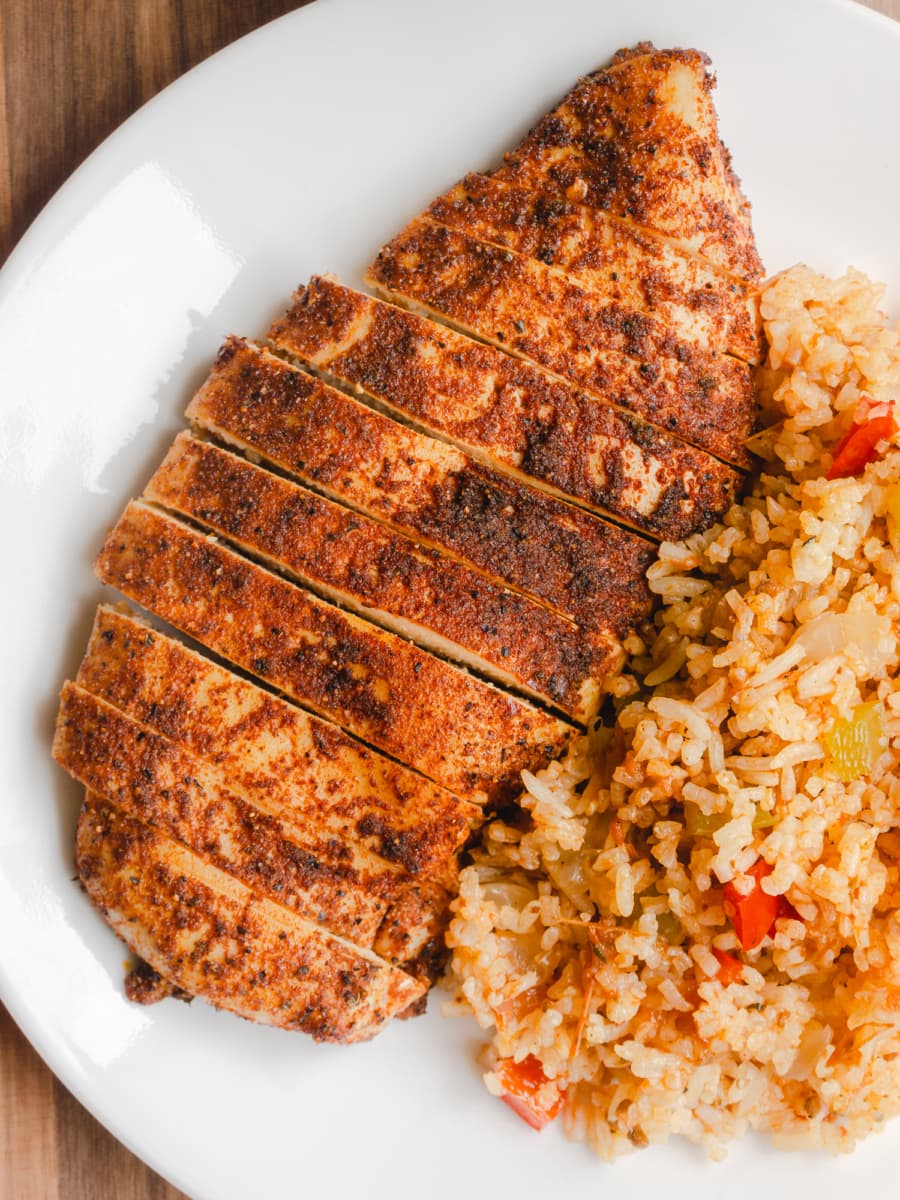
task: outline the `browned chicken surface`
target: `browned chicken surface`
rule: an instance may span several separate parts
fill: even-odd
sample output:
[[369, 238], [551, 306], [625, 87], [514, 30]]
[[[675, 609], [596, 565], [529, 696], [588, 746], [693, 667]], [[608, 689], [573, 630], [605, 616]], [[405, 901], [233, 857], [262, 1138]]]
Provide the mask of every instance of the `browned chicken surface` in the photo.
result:
[[[467, 448], [574, 499], [625, 520], [658, 537], [679, 538], [721, 516], [731, 503], [738, 474], [709, 454], [610, 405], [602, 404], [544, 371], [422, 317], [321, 278], [314, 278], [268, 333], [274, 344], [334, 378]], [[626, 566], [619, 573], [626, 583]]]
[[749, 208], [732, 168], [730, 154], [720, 140], [712, 94], [714, 86], [707, 56], [695, 50], [654, 51], [621, 59], [610, 69], [595, 72], [580, 80], [557, 107], [541, 119], [518, 147], [507, 154], [496, 176], [536, 192], [549, 192], [632, 221], [674, 238], [680, 247], [698, 253], [720, 268], [753, 282], [763, 274], [750, 225]]
[[145, 490], [144, 498], [192, 519], [337, 602], [382, 626], [560, 709], [582, 723], [594, 717], [600, 704], [605, 677], [620, 666], [624, 651], [612, 631], [589, 639], [569, 620], [520, 595], [501, 588], [459, 563], [418, 547], [411, 540], [226, 451], [181, 434]]
[[480, 810], [428, 781], [423, 776], [375, 752], [335, 726], [270, 693], [130, 615], [105, 606], [98, 610], [90, 641], [77, 675], [78, 686], [214, 766], [235, 790], [260, 810], [284, 819], [308, 838], [316, 837], [316, 851], [325, 861], [383, 875], [385, 888], [393, 875], [398, 885], [425, 876], [451, 889], [457, 874], [456, 854], [480, 819]]
[[269, 331], [271, 349], [229, 337], [186, 412], [195, 432], [179, 435], [139, 501], [130, 502], [95, 562], [98, 577], [200, 645], [197, 650], [128, 613], [101, 606], [76, 680], [63, 685], [53, 756], [86, 790], [75, 846], [79, 881], [138, 959], [125, 990], [137, 1001], [195, 996], [242, 1017], [342, 1043], [369, 1039], [392, 1017], [418, 1014], [445, 958], [444, 935], [462, 853], [488, 806], [504, 806], [520, 793], [522, 771], [545, 767], [598, 712], [629, 637], [651, 609], [645, 576], [657, 539], [680, 539], [722, 517], [741, 483], [754, 412], [750, 366], [763, 356], [755, 285], [761, 274], [746, 203], [719, 138], [707, 58], [696, 51], [658, 51], [642, 43], [580, 81], [491, 175], [468, 174], [382, 250], [368, 277], [392, 304], [316, 276]]
[[426, 216], [415, 220], [380, 252], [366, 279], [392, 300], [414, 305], [445, 318], [459, 328], [536, 363], [583, 388], [604, 402], [630, 411], [725, 460], [745, 467], [750, 462], [743, 445], [752, 430], [754, 397], [750, 367], [731, 356], [712, 353], [674, 337], [663, 321], [612, 302], [603, 302], [555, 268], [441, 225]]
[[296, 820], [283, 808], [274, 816], [270, 806], [260, 806], [258, 790], [240, 791], [238, 782], [173, 741], [153, 731], [72, 683], [64, 686], [53, 753], [58, 763], [91, 791], [104, 798], [125, 816], [152, 824], [162, 834], [177, 841], [208, 862], [303, 917], [370, 949], [378, 942], [382, 925], [390, 929], [392, 904], [402, 902], [410, 913], [409, 892], [413, 890], [418, 910], [410, 928], [409, 957], [414, 957], [439, 934], [449, 898], [445, 888], [429, 881], [410, 885], [369, 855], [358, 854], [356, 863], [312, 826]]
[[397, 637], [333, 606], [176, 520], [145, 505], [133, 502], [108, 537], [95, 565], [99, 577], [213, 651], [468, 800], [482, 802], [510, 796], [516, 790], [521, 769], [546, 762], [566, 745], [571, 729], [565, 723]]
[[392, 1016], [399, 1015], [423, 999], [427, 984], [365, 950], [307, 920], [216, 867], [151, 824], [133, 819], [98, 797], [90, 796], [79, 818], [76, 847], [76, 868], [86, 891], [113, 928], [139, 956], [172, 985], [250, 1020], [306, 1032], [321, 1040], [353, 1042], [371, 1038]]
[[428, 212], [436, 221], [561, 270], [590, 293], [622, 307], [655, 316], [677, 337], [757, 364], [763, 351], [758, 296], [746, 283], [716, 270], [702, 258], [682, 250], [667, 238], [608, 213], [568, 201], [564, 196], [535, 193], [494, 176], [471, 174], [431, 204]]
[[[266, 460], [329, 496], [385, 522], [423, 544], [470, 563], [487, 576], [538, 599], [590, 630], [601, 615], [621, 637], [649, 610], [650, 597], [643, 575], [655, 553], [650, 543], [480, 464], [455, 448], [406, 427], [243, 340], [228, 339], [209, 376], [189, 405], [187, 415], [199, 428]], [[559, 442], [559, 454], [566, 453], [573, 472], [591, 470], [578, 465], [577, 428], [570, 428]], [[338, 308], [331, 317], [344, 329], [346, 319]], [[466, 393], [458, 394], [457, 409], [466, 403]], [[323, 297], [331, 313], [331, 301], [326, 291]]]

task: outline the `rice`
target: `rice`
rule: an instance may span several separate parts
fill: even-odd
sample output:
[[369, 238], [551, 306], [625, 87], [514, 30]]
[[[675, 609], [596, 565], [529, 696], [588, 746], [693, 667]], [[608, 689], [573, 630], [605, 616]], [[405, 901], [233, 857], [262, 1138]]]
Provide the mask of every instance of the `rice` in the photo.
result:
[[[613, 689], [619, 711], [615, 728], [594, 728], [560, 761], [524, 781], [519, 810], [493, 820], [463, 874], [449, 934], [455, 1007], [472, 1013], [490, 1036], [484, 1060], [491, 1090], [502, 1091], [496, 1071], [509, 1061], [537, 1060], [543, 1073], [542, 1098], [563, 1097], [566, 1128], [606, 1158], [680, 1134], [720, 1157], [728, 1140], [752, 1128], [772, 1134], [777, 1144], [846, 1150], [900, 1108], [900, 678], [896, 635], [900, 618], [900, 438], [895, 434], [863, 473], [827, 480], [837, 442], [868, 406], [900, 398], [900, 334], [878, 310], [882, 290], [857, 271], [832, 280], [798, 266], [767, 284], [760, 303], [770, 351], [759, 377], [764, 429], [752, 442], [763, 463], [747, 496], [716, 526], [677, 545], [664, 542], [648, 579], [661, 604], [651, 625], [628, 640], [629, 665]], [[735, 904], [756, 903], [764, 895], [778, 914], [758, 945], [743, 948], [733, 921]]]

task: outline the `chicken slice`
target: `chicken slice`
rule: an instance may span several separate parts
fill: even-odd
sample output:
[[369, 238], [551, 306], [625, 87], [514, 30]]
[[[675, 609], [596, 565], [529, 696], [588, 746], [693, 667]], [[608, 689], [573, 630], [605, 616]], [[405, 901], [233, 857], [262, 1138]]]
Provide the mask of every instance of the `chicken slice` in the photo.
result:
[[357, 851], [355, 858], [345, 846], [330, 847], [320, 828], [290, 818], [292, 814], [271, 815], [271, 806], [256, 807], [260, 789], [242, 795], [234, 781], [184, 748], [150, 729], [73, 683], [63, 686], [53, 751], [57, 764], [128, 817], [149, 824], [262, 895], [362, 947], [372, 949], [383, 925], [392, 928], [395, 909], [404, 915], [411, 958], [441, 934], [451, 895], [440, 884], [424, 881], [411, 886], [372, 856]]
[[431, 204], [427, 212], [435, 221], [539, 261], [564, 272], [590, 294], [622, 307], [651, 315], [666, 325], [677, 338], [732, 355], [754, 364], [762, 360], [763, 342], [757, 294], [747, 284], [717, 271], [700, 257], [683, 252], [671, 240], [608, 214], [569, 202], [564, 197], [532, 193], [495, 177], [471, 174]]
[[481, 817], [481, 810], [365, 746], [335, 726], [266, 691], [130, 615], [103, 606], [98, 609], [89, 645], [78, 671], [77, 684], [135, 720], [212, 764], [253, 805], [302, 829], [305, 838], [317, 834], [316, 853], [328, 862], [397, 878], [398, 883], [424, 877], [454, 888], [457, 874], [456, 855]]
[[143, 504], [132, 502], [108, 537], [94, 567], [100, 578], [205, 646], [467, 800], [480, 803], [514, 795], [522, 769], [544, 764], [564, 749], [572, 730], [568, 724], [507, 693], [316, 597], [178, 521]]
[[675, 239], [684, 249], [700, 254], [716, 266], [749, 281], [759, 281], [763, 272], [753, 238], [748, 204], [731, 167], [731, 156], [720, 140], [708, 57], [695, 50], [666, 50], [618, 59], [617, 66], [583, 77], [558, 106], [541, 119], [517, 148], [506, 155], [497, 177], [534, 192], [547, 192], [625, 218]]
[[568, 379], [605, 402], [632, 411], [654, 425], [739, 467], [750, 464], [744, 442], [752, 430], [754, 397], [750, 366], [726, 355], [717, 355], [678, 340], [657, 319], [602, 302], [554, 268], [419, 217], [380, 252], [366, 279], [390, 300], [414, 306]]
[[174, 987], [253, 1021], [306, 1032], [321, 1041], [356, 1042], [373, 1037], [387, 1021], [423, 999], [427, 985], [385, 961], [306, 920], [284, 906], [267, 899], [153, 827], [130, 818], [96, 796], [89, 796], [79, 819], [76, 846], [76, 871], [89, 896], [127, 945]]
[[181, 434], [147, 487], [143, 497], [226, 537], [233, 544], [343, 606], [412, 641], [561, 710], [582, 723], [596, 715], [606, 675], [618, 668], [625, 654], [611, 630], [589, 638], [569, 620], [520, 595], [499, 587], [458, 562], [422, 549], [405, 536], [250, 463], [228, 451]]
[[[212, 371], [191, 402], [186, 414], [197, 426], [251, 454], [258, 455], [320, 491], [474, 567], [489, 578], [538, 599], [590, 630], [602, 619], [621, 638], [650, 610], [650, 595], [643, 576], [656, 552], [648, 542], [485, 466], [451, 446], [403, 426], [255, 346], [234, 337], [223, 345]], [[556, 442], [570, 460], [572, 472], [587, 471], [572, 429]], [[605, 443], [592, 441], [589, 453], [602, 451]], [[343, 322], [342, 310], [335, 308], [333, 316]], [[340, 291], [355, 302], [357, 294]]]
[[659, 537], [680, 538], [711, 522], [731, 504], [738, 473], [706, 453], [623, 412], [601, 404], [539, 368], [494, 349], [418, 315], [318, 277], [298, 292], [287, 314], [274, 323], [269, 335], [273, 343], [343, 384], [364, 390], [373, 403], [389, 406], [471, 450], [486, 453], [493, 459], [601, 511], [610, 511]]

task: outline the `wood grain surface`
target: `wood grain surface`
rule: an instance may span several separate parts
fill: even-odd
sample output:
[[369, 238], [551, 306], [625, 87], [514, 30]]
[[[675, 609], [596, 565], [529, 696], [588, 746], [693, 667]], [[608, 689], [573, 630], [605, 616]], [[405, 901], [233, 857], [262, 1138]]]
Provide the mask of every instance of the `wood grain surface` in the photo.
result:
[[[89, 0], [0, 0], [0, 263], [41, 208], [89, 152], [127, 116], [169, 82], [218, 49], [269, 20], [302, 5], [294, 0]], [[114, 1140], [56, 1081], [0, 1006], [0, 1200], [178, 1200], [180, 1195]], [[868, 6], [900, 20], [900, 0], [864, 0]]]

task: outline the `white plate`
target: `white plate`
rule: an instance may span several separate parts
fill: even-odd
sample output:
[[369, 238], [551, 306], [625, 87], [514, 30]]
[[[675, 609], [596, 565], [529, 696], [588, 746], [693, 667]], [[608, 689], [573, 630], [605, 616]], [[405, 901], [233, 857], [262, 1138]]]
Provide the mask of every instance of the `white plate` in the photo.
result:
[[76, 667], [100, 593], [89, 566], [106, 529], [153, 469], [224, 333], [260, 333], [308, 273], [330, 270], [355, 283], [383, 240], [463, 171], [489, 164], [581, 73], [637, 39], [702, 47], [718, 69], [721, 127], [753, 205], [760, 248], [770, 272], [801, 258], [830, 271], [854, 264], [900, 288], [900, 168], [895, 125], [900, 106], [900, 26], [833, 0], [680, 1], [450, 0], [322, 0], [217, 54], [138, 113], [79, 170], [32, 227], [0, 276], [0, 486], [4, 552], [2, 718], [3, 801], [0, 805], [0, 978], [3, 1000], [55, 1072], [113, 1133], [191, 1195], [225, 1200], [284, 1195], [478, 1197], [592, 1197], [610, 1185], [642, 1194], [665, 1184], [694, 1199], [806, 1193], [825, 1200], [870, 1183], [890, 1191], [900, 1150], [900, 1123], [844, 1160], [778, 1155], [759, 1139], [738, 1144], [724, 1168], [681, 1146], [651, 1150], [606, 1169], [551, 1128], [538, 1138], [484, 1091], [472, 1056], [480, 1037], [474, 1025], [437, 1016], [395, 1025], [372, 1044], [346, 1050], [250, 1025], [197, 1004], [134, 1008], [122, 996], [124, 950], [72, 882], [72, 837], [80, 792], [51, 764], [48, 753], [58, 685]]

